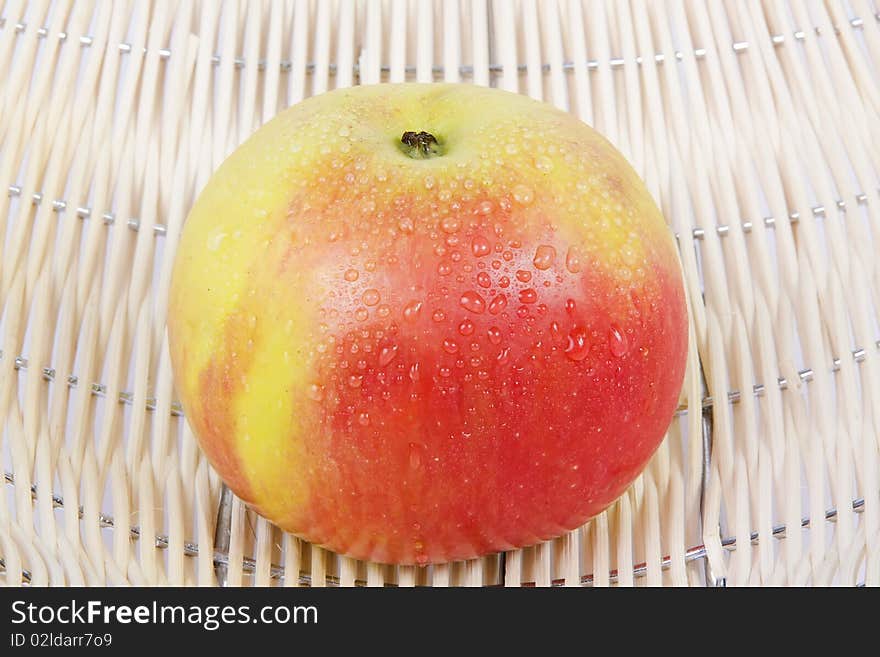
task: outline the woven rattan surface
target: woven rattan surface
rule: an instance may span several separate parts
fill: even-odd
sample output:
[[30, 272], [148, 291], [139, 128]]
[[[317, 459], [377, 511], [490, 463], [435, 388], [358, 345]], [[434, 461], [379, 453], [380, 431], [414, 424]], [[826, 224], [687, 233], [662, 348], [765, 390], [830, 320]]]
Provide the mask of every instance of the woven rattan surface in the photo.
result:
[[[877, 584], [880, 580], [880, 452], [880, 243], [880, 12], [872, 0], [651, 0], [451, 0], [116, 2], [0, 0], [0, 350], [0, 415], [5, 498], [0, 507], [0, 580], [10, 584], [551, 585]], [[467, 82], [521, 92], [567, 109], [609, 136], [643, 176], [678, 238], [692, 325], [688, 372], [675, 422], [646, 472], [612, 508], [581, 529], [544, 545], [475, 561], [423, 568], [392, 568], [340, 558], [278, 531], [230, 496], [199, 450], [175, 400], [165, 332], [168, 280], [187, 210], [215, 167], [257, 127], [289, 104], [334, 87], [402, 80]]]

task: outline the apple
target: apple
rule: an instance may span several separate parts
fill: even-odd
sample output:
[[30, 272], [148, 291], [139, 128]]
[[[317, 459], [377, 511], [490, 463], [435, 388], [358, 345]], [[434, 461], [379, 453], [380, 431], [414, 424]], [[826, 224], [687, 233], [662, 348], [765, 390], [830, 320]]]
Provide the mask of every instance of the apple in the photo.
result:
[[424, 564], [458, 560], [533, 544], [578, 527], [610, 505], [645, 467], [671, 422], [682, 382], [687, 348], [687, 318], [682, 279], [673, 236], [643, 183], [621, 154], [599, 134], [569, 114], [523, 96], [477, 86], [401, 84], [340, 89], [299, 103], [268, 122], [226, 160], [203, 189], [184, 226], [173, 272], [168, 325], [175, 384], [188, 420], [210, 462], [237, 495], [280, 528], [339, 553], [374, 562]]

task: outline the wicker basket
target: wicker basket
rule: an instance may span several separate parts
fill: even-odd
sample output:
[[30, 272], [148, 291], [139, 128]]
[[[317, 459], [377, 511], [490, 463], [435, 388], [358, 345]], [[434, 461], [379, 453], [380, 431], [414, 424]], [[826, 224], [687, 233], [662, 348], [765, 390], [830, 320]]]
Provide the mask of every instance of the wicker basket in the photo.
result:
[[[880, 15], [872, 0], [757, 1], [713, 0], [450, 0], [118, 2], [0, 0], [0, 183], [9, 192], [0, 196], [0, 349], [0, 409], [6, 502], [0, 505], [0, 578], [11, 584], [556, 585], [877, 584], [880, 579], [880, 451], [880, 195]], [[170, 268], [186, 212], [213, 170], [234, 147], [283, 107], [333, 87], [402, 80], [471, 82], [529, 94], [569, 110], [611, 138], [644, 177], [677, 236], [688, 292], [692, 330], [688, 371], [677, 418], [647, 471], [611, 509], [576, 532], [540, 546], [474, 561], [424, 568], [378, 566], [338, 557], [283, 534], [229, 494], [199, 451], [175, 400], [164, 328]]]

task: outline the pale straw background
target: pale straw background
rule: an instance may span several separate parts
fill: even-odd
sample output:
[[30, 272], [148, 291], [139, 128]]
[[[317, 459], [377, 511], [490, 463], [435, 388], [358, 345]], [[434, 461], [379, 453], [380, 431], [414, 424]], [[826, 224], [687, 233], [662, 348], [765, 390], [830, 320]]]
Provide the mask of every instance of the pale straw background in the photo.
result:
[[[878, 490], [880, 419], [880, 257], [880, 87], [880, 14], [872, 0], [572, 0], [172, 2], [0, 0], [0, 349], [0, 410], [5, 502], [0, 505], [0, 581], [11, 584], [551, 585], [877, 584], [880, 579], [880, 514]], [[461, 81], [526, 93], [570, 111], [609, 136], [643, 176], [678, 238], [691, 313], [691, 352], [681, 405], [666, 440], [644, 475], [609, 511], [578, 531], [544, 545], [472, 562], [425, 568], [390, 568], [337, 557], [282, 533], [232, 499], [200, 453], [175, 401], [165, 331], [169, 275], [182, 225], [195, 196], [224, 157], [261, 124], [292, 103], [336, 86], [403, 80]]]

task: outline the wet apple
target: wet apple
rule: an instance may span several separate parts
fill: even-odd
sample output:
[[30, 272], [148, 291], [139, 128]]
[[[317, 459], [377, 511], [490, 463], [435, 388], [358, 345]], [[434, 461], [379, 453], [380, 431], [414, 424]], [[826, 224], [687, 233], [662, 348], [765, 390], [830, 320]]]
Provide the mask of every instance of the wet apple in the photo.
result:
[[260, 129], [221, 166], [203, 190], [185, 224], [173, 275], [169, 313], [169, 334], [176, 384], [188, 420], [212, 464], [237, 495], [279, 526], [318, 545], [361, 559], [402, 564], [441, 563], [535, 543], [579, 526], [613, 502], [643, 469], [668, 429], [682, 383], [687, 345], [686, 303], [673, 237], [646, 188], [624, 158], [601, 136], [574, 117], [526, 97], [474, 86], [404, 84], [341, 89], [294, 105]]

